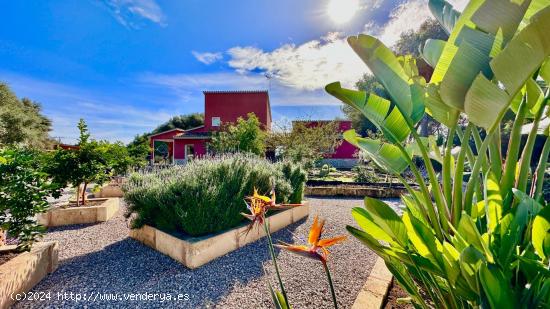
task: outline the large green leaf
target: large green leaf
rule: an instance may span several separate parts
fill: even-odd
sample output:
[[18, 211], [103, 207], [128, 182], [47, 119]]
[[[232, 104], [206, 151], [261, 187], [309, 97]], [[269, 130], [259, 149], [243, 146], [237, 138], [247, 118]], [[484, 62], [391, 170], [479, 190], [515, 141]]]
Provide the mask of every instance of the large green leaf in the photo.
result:
[[501, 33], [504, 39], [504, 43], [513, 37], [529, 6], [532, 0], [485, 0], [479, 8], [473, 15], [471, 19], [479, 29], [485, 32], [493, 34]]
[[482, 237], [471, 217], [464, 212], [463, 211], [458, 227], [458, 232], [462, 238], [466, 240], [468, 243], [472, 244], [475, 248], [484, 253], [486, 257], [489, 262], [493, 262], [493, 256], [486, 242]]
[[535, 218], [533, 222], [532, 231], [532, 243], [538, 256], [547, 261], [550, 257], [550, 207], [547, 206], [542, 209]]
[[326, 91], [343, 102], [351, 106], [359, 111], [380, 130], [389, 141], [393, 143], [398, 143], [404, 141], [410, 133], [408, 126], [400, 111], [395, 106], [390, 112], [391, 102], [372, 93], [368, 95], [366, 92], [342, 88], [339, 82], [329, 84], [325, 87]]
[[403, 247], [406, 247], [408, 238], [405, 226], [395, 211], [388, 205], [382, 201], [369, 197], [365, 197], [365, 207], [368, 211], [369, 215], [373, 222], [389, 235], [390, 235], [393, 240], [397, 242]]
[[546, 61], [545, 62], [541, 67], [540, 72], [539, 70], [539, 75], [546, 81], [547, 85], [550, 85], [550, 57], [547, 57]]
[[550, 54], [550, 14], [550, 6], [548, 6], [531, 18], [531, 23], [519, 32], [496, 57], [492, 60], [490, 64], [496, 79], [503, 84], [509, 95], [514, 95], [534, 73]]
[[465, 102], [465, 112], [473, 123], [486, 129], [491, 128], [499, 118], [500, 113], [506, 109], [511, 100], [508, 94], [481, 74], [479, 74], [466, 95]]
[[429, 114], [436, 120], [441, 123], [449, 127], [453, 126], [456, 122], [458, 118], [459, 112], [458, 110], [445, 104], [442, 100], [439, 93], [439, 87], [433, 84], [429, 84], [426, 88], [426, 93], [425, 104]]
[[391, 236], [376, 224], [374, 222], [371, 215], [363, 208], [357, 207], [352, 208], [352, 215], [355, 220], [362, 229], [373, 237], [377, 240], [381, 241], [385, 241], [393, 245], [399, 245]]
[[501, 195], [500, 187], [499, 182], [493, 172], [488, 173], [486, 178], [484, 191], [485, 199], [485, 208], [487, 221], [488, 231], [491, 233], [493, 233], [497, 227], [502, 217], [502, 205], [503, 199]]
[[428, 259], [441, 270], [443, 267], [442, 246], [437, 239], [432, 231], [419, 220], [412, 216], [407, 212], [403, 212], [402, 219], [408, 235], [409, 239], [418, 253], [423, 257]]
[[413, 119], [413, 115], [418, 114], [419, 108], [423, 110], [423, 106], [414, 106], [416, 103], [411, 100], [411, 85], [414, 81], [410, 78], [398, 59], [389, 48], [376, 38], [366, 35], [360, 35], [358, 36], [352, 36], [348, 38], [348, 43], [366, 64], [384, 87], [403, 115], [417, 121], [420, 119]]
[[445, 46], [446, 41], [434, 39], [428, 39], [425, 43], [422, 52], [422, 57], [431, 67], [435, 68], [437, 64]]
[[451, 33], [456, 23], [460, 16], [460, 12], [454, 9], [452, 5], [446, 1], [442, 0], [430, 0], [428, 4], [429, 4], [429, 8], [431, 12], [436, 18], [446, 31], [447, 33]]
[[379, 140], [368, 139], [359, 137], [354, 130], [347, 130], [343, 135], [345, 140], [366, 152], [373, 161], [383, 169], [391, 173], [398, 174], [402, 173], [407, 168], [409, 164], [406, 158], [398, 147], [392, 144], [382, 142]]
[[478, 284], [477, 275], [479, 268], [482, 263], [486, 261], [485, 257], [479, 250], [474, 247], [470, 245], [463, 250], [462, 251], [459, 258], [460, 270], [463, 278], [467, 281], [470, 288], [479, 293], [479, 288]]
[[484, 263], [480, 266], [479, 273], [480, 281], [486, 296], [492, 308], [511, 308], [509, 309], [517, 308], [516, 299], [514, 296], [515, 292], [511, 289], [510, 284], [500, 269], [496, 266], [492, 264], [488, 265]]

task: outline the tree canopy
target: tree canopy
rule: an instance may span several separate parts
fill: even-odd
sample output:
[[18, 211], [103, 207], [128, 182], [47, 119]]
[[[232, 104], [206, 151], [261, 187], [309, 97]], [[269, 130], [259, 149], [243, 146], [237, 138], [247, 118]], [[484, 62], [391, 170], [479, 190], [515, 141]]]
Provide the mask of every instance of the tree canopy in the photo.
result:
[[46, 117], [42, 113], [40, 104], [27, 98], [18, 99], [14, 92], [5, 83], [0, 83], [0, 146], [19, 145], [37, 148], [43, 148], [52, 143], [48, 135], [51, 130], [51, 121]]
[[216, 154], [225, 153], [246, 152], [261, 155], [265, 154], [265, 148], [266, 132], [261, 128], [262, 124], [254, 113], [248, 113], [246, 119], [239, 117], [236, 123], [228, 123], [224, 124], [221, 130], [213, 133], [212, 139], [210, 143], [211, 150]]
[[155, 128], [150, 134], [154, 134], [173, 129], [177, 128], [186, 130], [200, 126], [204, 124], [204, 115], [201, 113], [193, 113], [191, 114], [174, 116], [164, 123]]

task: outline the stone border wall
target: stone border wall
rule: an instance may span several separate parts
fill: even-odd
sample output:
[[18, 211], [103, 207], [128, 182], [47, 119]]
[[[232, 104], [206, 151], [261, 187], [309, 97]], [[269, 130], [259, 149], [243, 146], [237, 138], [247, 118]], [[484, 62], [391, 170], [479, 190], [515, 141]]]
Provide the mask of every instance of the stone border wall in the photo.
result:
[[[245, 233], [247, 226], [232, 229], [224, 233], [194, 242], [183, 240], [161, 231], [153, 227], [146, 225], [139, 229], [134, 229], [130, 230], [130, 236], [148, 246], [170, 257], [191, 269], [197, 268], [217, 258], [240, 248], [265, 236], [265, 231], [261, 228], [255, 228], [247, 234]], [[309, 205], [303, 205], [279, 212], [265, 219], [269, 221], [271, 234], [308, 216], [309, 214]]]
[[317, 186], [313, 187], [306, 187], [305, 191], [305, 195], [310, 196], [322, 196], [363, 197], [367, 196], [375, 198], [398, 198], [402, 195], [407, 193], [407, 191], [404, 187], [400, 187], [396, 186], [395, 188], [389, 187], [374, 187], [352, 186]]
[[391, 284], [393, 276], [386, 266], [382, 258], [378, 257], [363, 287], [359, 293], [351, 309], [377, 309], [382, 308]]
[[38, 223], [47, 227], [63, 226], [67, 225], [84, 224], [89, 224], [101, 222], [104, 222], [112, 218], [119, 210], [120, 198], [104, 198], [97, 199], [88, 199], [88, 201], [106, 200], [104, 203], [98, 206], [94, 206], [59, 208], [55, 208], [37, 216]]

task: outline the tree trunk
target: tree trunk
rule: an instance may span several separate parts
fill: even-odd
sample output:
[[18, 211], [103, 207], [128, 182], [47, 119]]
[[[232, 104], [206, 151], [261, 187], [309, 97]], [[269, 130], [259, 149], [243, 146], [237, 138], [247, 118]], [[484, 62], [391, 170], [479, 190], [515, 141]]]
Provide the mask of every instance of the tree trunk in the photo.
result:
[[6, 242], [7, 238], [6, 233], [7, 232], [1, 229], [0, 230], [0, 246], [4, 246]]
[[87, 184], [88, 183], [84, 182], [82, 194], [82, 205], [84, 206], [86, 203], [86, 194]]
[[79, 207], [80, 205], [80, 184], [77, 184], [76, 189], [76, 206]]

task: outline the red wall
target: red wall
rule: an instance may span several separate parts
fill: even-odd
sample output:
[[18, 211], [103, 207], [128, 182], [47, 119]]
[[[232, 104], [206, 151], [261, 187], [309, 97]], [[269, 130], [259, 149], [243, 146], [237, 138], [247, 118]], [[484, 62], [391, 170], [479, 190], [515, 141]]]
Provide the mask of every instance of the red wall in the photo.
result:
[[[344, 140], [343, 140], [342, 144], [336, 148], [334, 153], [326, 157], [328, 158], [335, 159], [355, 159], [354, 155], [357, 151], [356, 147]], [[338, 122], [338, 130], [342, 133], [348, 130], [352, 129], [352, 122], [347, 120], [341, 120], [343, 121], [334, 120]], [[324, 122], [322, 121], [310, 121], [306, 123], [306, 127], [314, 127]]]
[[195, 149], [195, 156], [202, 156], [206, 154], [206, 140], [202, 139], [176, 139], [174, 140], [175, 144], [175, 150], [174, 155], [175, 159], [180, 160], [186, 159], [185, 158], [185, 145], [189, 144], [193, 144]]
[[232, 122], [236, 122], [239, 117], [245, 118], [248, 113], [252, 112], [256, 115], [267, 130], [271, 129], [271, 113], [269, 105], [269, 98], [267, 92], [226, 93], [205, 92], [205, 131], [217, 130], [219, 127], [212, 127], [212, 117], [220, 117], [222, 123]]

